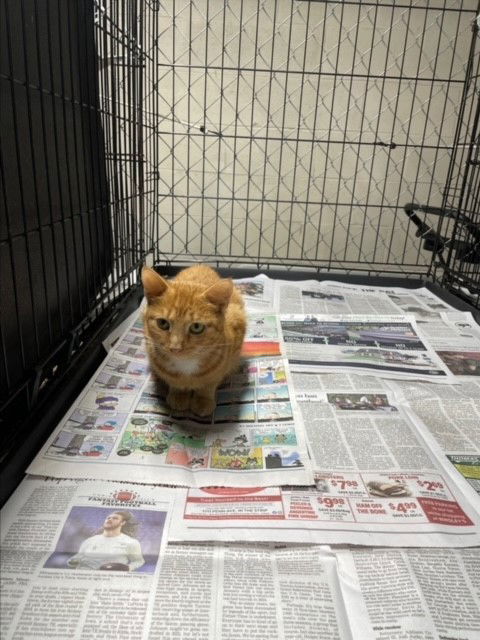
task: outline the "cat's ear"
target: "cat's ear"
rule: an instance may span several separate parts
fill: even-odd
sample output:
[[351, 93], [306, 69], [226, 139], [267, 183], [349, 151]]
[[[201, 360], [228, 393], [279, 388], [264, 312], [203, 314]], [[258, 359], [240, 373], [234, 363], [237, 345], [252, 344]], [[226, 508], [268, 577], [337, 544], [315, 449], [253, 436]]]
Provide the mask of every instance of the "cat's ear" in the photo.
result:
[[209, 302], [222, 309], [229, 303], [233, 290], [233, 283], [231, 279], [221, 279], [206, 290], [203, 295]]
[[144, 267], [141, 274], [145, 295], [149, 304], [153, 298], [160, 297], [166, 290], [169, 286], [166, 280], [165, 280], [154, 270], [148, 267]]

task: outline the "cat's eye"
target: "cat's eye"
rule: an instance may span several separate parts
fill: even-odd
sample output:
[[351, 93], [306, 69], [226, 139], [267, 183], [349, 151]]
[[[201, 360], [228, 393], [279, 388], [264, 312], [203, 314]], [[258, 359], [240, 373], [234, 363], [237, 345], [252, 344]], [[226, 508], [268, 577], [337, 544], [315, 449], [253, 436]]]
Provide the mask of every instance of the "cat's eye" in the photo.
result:
[[166, 331], [170, 329], [170, 322], [167, 320], [163, 318], [157, 318], [157, 320], [156, 321], [159, 328]]
[[195, 334], [197, 335], [202, 333], [205, 329], [205, 325], [201, 323], [195, 322], [190, 325], [189, 329], [190, 333]]

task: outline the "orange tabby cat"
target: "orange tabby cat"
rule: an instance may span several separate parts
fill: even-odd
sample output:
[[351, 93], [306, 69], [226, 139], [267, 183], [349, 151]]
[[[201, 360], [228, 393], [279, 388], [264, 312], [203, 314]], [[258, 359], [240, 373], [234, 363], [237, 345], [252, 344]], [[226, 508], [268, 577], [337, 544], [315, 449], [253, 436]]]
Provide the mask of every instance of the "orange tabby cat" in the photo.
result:
[[142, 281], [148, 302], [144, 317], [144, 325], [150, 364], [153, 372], [170, 386], [167, 401], [173, 410], [190, 410], [200, 416], [209, 415], [215, 407], [217, 387], [227, 375], [233, 371], [238, 363], [246, 328], [246, 318], [242, 296], [229, 279], [223, 279], [211, 268], [205, 265], [195, 265], [180, 272], [175, 279], [167, 281], [152, 269], [145, 267], [142, 272]]

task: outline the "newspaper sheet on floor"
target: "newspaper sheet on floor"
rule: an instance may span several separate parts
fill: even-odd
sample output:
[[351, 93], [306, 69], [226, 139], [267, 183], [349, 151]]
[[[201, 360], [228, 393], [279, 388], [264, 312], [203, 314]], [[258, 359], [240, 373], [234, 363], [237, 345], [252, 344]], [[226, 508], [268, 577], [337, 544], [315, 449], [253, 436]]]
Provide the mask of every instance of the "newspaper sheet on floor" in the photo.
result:
[[173, 490], [122, 483], [26, 478], [1, 511], [1, 638], [49, 638], [148, 638], [155, 597], [155, 587], [158, 582], [167, 541]]
[[339, 580], [354, 640], [477, 640], [480, 636], [480, 549], [365, 549], [340, 550], [335, 554], [338, 561]]
[[395, 381], [393, 385], [402, 402], [408, 405], [422, 421], [432, 437], [451, 463], [476, 491], [480, 494], [480, 377], [476, 375], [470, 377], [462, 376], [460, 385], [439, 387], [422, 383], [416, 384]]
[[372, 296], [378, 295], [388, 297], [394, 308], [389, 313], [401, 313], [415, 316], [417, 322], [422, 321], [426, 322], [437, 317], [440, 312], [445, 311], [455, 311], [454, 308], [425, 287], [409, 288], [399, 287], [366, 286], [359, 284], [352, 284], [334, 281], [322, 281], [321, 285], [324, 290], [329, 293], [334, 293], [348, 297], [351, 295]]
[[271, 544], [262, 545], [208, 544], [170, 544], [168, 548], [156, 597], [151, 640], [180, 637], [189, 640], [242, 640], [246, 638], [258, 640], [293, 640], [321, 638], [325, 640], [351, 640], [349, 625], [338, 578], [336, 559], [328, 549], [300, 547], [278, 548]]
[[[239, 486], [291, 484], [298, 485], [314, 483], [305, 443], [303, 422], [292, 391], [288, 362], [281, 355], [280, 330], [277, 316], [269, 313], [256, 314], [250, 313], [242, 367], [219, 388], [214, 416], [203, 418], [172, 412], [165, 400], [166, 391], [150, 376], [141, 319], [136, 319], [113, 348], [28, 469], [34, 475], [121, 480], [127, 476], [131, 481], [194, 486], [218, 485]], [[209, 437], [213, 430], [216, 438]]]
[[[100, 483], [27, 479], [4, 509], [1, 537], [2, 585], [0, 633], [5, 640], [50, 640], [54, 637], [78, 640], [139, 640], [146, 638], [153, 640], [242, 640], [246, 638], [292, 640], [388, 640], [406, 638], [477, 640], [480, 627], [480, 583], [478, 549], [333, 549], [318, 546], [261, 544], [185, 543], [164, 545], [167, 521], [158, 514], [168, 513], [168, 493], [157, 488], [106, 483], [110, 491], [102, 492]], [[128, 571], [77, 566], [80, 547], [106, 525], [115, 511], [133, 513], [138, 526], [136, 536], [144, 562], [140, 567], [137, 549]]]
[[367, 286], [328, 280], [320, 281], [311, 280], [299, 281], [289, 281], [275, 280], [274, 309], [280, 313], [309, 313], [390, 315], [394, 314], [413, 315], [419, 325], [438, 321], [443, 312], [461, 313], [425, 287], [414, 288], [396, 287]]
[[476, 491], [480, 494], [480, 328], [470, 313], [455, 311], [442, 311], [440, 315], [445, 328], [443, 331], [433, 331], [429, 322], [430, 343], [456, 378], [457, 385], [442, 387], [440, 394], [438, 388], [427, 384], [396, 381], [392, 384], [403, 397], [403, 402], [409, 405], [421, 419], [448, 459]]
[[[338, 577], [336, 558], [328, 550], [308, 548], [276, 549], [271, 545], [165, 545], [167, 494], [159, 488], [119, 485], [85, 482], [28, 480], [5, 508], [2, 523], [2, 559], [1, 638], [31, 640], [61, 638], [79, 640], [139, 640], [143, 639], [230, 640], [247, 637], [262, 640], [316, 637], [346, 640], [351, 638]], [[108, 537], [104, 535], [113, 516], [127, 512], [134, 515], [138, 528], [135, 539], [132, 533]], [[129, 563], [129, 567], [105, 569], [106, 565]], [[110, 562], [107, 542], [116, 545]], [[134, 495], [132, 508], [126, 499], [128, 494]], [[123, 551], [122, 544], [131, 550]]]
[[[410, 405], [421, 418], [448, 458], [476, 491], [480, 493], [480, 409], [478, 404], [480, 392], [480, 328], [470, 313], [456, 310], [426, 288], [409, 289], [401, 288], [364, 287], [337, 282], [305, 283], [276, 283], [276, 297], [278, 308], [282, 311], [293, 310], [289, 298], [305, 312], [324, 313], [333, 310], [327, 304], [345, 304], [353, 297], [378, 295], [385, 296], [395, 305], [394, 311], [413, 314], [419, 327], [433, 349], [456, 378], [456, 386], [437, 386], [415, 382], [398, 382], [405, 394], [405, 402]], [[332, 374], [327, 376], [305, 372], [294, 374], [297, 389], [323, 388], [321, 381], [333, 377], [337, 389], [368, 390], [367, 378], [353, 375]], [[300, 294], [310, 290], [302, 304]], [[315, 286], [321, 295], [313, 295]]]
[[332, 281], [304, 281], [292, 282], [275, 280], [275, 309], [282, 314], [294, 313], [353, 314], [385, 315], [400, 314], [413, 316], [427, 338], [439, 335], [447, 337], [453, 326], [454, 332], [458, 328], [463, 329], [470, 326], [478, 327], [471, 315], [457, 310], [425, 287], [410, 289], [399, 287], [388, 288], [382, 287], [369, 287]]
[[332, 315], [324, 314], [282, 314], [280, 318], [285, 349], [292, 371], [335, 372], [341, 370], [353, 372], [364, 372], [386, 378], [411, 378], [449, 384], [455, 384], [455, 379], [446, 366], [430, 346], [417, 326], [415, 319], [411, 316]]
[[[366, 287], [327, 281], [321, 283], [323, 294], [327, 296], [343, 296], [346, 300], [350, 300], [352, 296], [370, 296], [375, 295], [386, 296], [395, 307], [392, 313], [401, 313], [413, 315], [420, 330], [431, 346], [455, 375], [480, 375], [480, 327], [469, 312], [458, 311], [426, 288], [409, 289], [401, 288]], [[316, 309], [313, 305], [306, 311], [321, 313], [325, 313], [324, 309], [320, 304]], [[375, 309], [368, 313], [375, 313]]]
[[470, 313], [456, 311], [458, 312], [441, 312], [440, 317], [444, 327], [440, 327], [440, 323], [426, 325], [429, 332], [429, 342], [454, 376], [461, 377], [480, 376], [480, 328]]
[[242, 293], [247, 308], [252, 311], [259, 310], [274, 309], [274, 301], [275, 281], [263, 274], [254, 277], [239, 279], [235, 279], [235, 285]]
[[319, 282], [314, 280], [298, 281], [275, 280], [274, 308], [282, 314], [297, 313], [315, 313], [341, 315], [339, 314], [388, 315], [405, 313], [389, 298], [386, 293], [368, 290], [357, 285], [348, 285], [344, 287], [343, 283], [327, 282]]
[[310, 391], [326, 391], [334, 389], [340, 392], [352, 391], [353, 392], [375, 392], [391, 390], [393, 381], [389, 380], [384, 380], [375, 376], [351, 374], [342, 371], [337, 373], [292, 372], [292, 381], [297, 394]]
[[307, 391], [298, 395], [307, 435], [307, 440], [315, 471], [315, 487], [254, 487], [240, 491], [218, 487], [188, 490], [183, 506], [178, 500], [175, 506], [175, 524], [171, 530], [172, 540], [271, 540], [289, 542], [339, 543], [390, 546], [472, 546], [480, 544], [480, 500], [470, 487], [445, 460], [444, 455], [423, 425], [411, 411], [402, 407], [391, 391], [348, 392], [332, 389], [328, 391]]

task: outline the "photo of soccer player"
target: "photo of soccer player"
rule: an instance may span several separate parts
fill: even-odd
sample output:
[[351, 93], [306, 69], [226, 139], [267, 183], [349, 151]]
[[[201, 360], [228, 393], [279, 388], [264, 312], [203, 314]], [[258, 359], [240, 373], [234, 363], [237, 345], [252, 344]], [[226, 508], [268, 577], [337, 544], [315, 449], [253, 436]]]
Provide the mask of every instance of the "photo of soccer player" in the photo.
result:
[[157, 563], [164, 527], [166, 512], [140, 509], [75, 506], [71, 510], [65, 522], [54, 551], [45, 564], [44, 568], [114, 572], [119, 571], [153, 574]]

